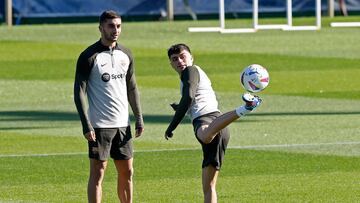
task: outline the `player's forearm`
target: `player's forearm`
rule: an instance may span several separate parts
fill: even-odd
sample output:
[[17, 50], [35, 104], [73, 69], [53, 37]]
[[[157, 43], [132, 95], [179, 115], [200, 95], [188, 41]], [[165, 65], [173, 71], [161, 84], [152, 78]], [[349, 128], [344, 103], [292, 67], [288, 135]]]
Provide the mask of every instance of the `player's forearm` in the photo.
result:
[[136, 128], [139, 128], [144, 126], [143, 118], [142, 113], [140, 102], [140, 98], [138, 94], [136, 93], [133, 94], [133, 95], [129, 97], [129, 102], [133, 112], [136, 122]]
[[166, 132], [170, 133], [171, 132], [176, 129], [176, 128], [182, 120], [186, 114], [186, 113], [188, 110], [192, 100], [188, 95], [183, 95], [183, 96], [180, 101], [176, 111], [172, 120], [168, 127]]
[[136, 128], [143, 128], [144, 125], [142, 113], [140, 99], [139, 92], [135, 81], [131, 81], [128, 85], [128, 100], [133, 112], [134, 116], [136, 120]]
[[84, 134], [90, 131], [93, 131], [93, 127], [92, 127], [88, 118], [87, 112], [86, 109], [86, 101], [85, 90], [84, 92], [85, 87], [81, 87], [80, 83], [76, 81], [74, 87], [74, 102], [80, 118], [80, 120], [82, 124], [83, 130], [83, 134]]

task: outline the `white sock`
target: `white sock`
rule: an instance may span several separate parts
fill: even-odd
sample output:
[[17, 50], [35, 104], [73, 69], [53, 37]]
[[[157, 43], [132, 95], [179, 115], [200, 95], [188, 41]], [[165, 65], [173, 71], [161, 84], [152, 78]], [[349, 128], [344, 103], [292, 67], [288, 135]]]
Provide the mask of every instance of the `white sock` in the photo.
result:
[[246, 109], [245, 106], [241, 106], [235, 109], [236, 113], [239, 117], [244, 116], [248, 113], [252, 111]]

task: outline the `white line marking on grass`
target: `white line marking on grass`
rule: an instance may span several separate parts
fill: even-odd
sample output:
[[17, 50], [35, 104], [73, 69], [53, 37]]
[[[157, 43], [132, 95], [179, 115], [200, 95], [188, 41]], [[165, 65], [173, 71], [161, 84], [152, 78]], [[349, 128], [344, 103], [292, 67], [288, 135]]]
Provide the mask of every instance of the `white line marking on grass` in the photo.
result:
[[238, 149], [253, 149], [272, 148], [289, 148], [304, 147], [321, 146], [340, 145], [359, 145], [360, 143], [360, 142], [337, 142], [333, 143], [315, 143], [297, 144], [281, 144], [275, 145], [277, 144], [271, 145], [262, 145], [244, 146], [233, 146], [227, 148]]
[[[230, 146], [227, 148], [232, 149], [254, 149], [275, 148], [286, 148], [307, 147], [321, 146], [342, 145], [360, 145], [360, 142], [337, 142], [333, 143], [317, 143], [295, 144], [285, 144], [263, 145], [259, 145], [237, 146]], [[15, 157], [36, 157], [57, 156], [78, 155], [87, 155], [87, 152], [74, 152], [72, 153], [59, 153], [37, 154], [15, 154], [1, 155], [0, 153], [0, 158]], [[185, 151], [196, 150], [200, 150], [200, 148], [177, 148], [175, 149], [164, 149], [142, 150], [135, 150], [135, 152], [157, 152], [176, 151]]]

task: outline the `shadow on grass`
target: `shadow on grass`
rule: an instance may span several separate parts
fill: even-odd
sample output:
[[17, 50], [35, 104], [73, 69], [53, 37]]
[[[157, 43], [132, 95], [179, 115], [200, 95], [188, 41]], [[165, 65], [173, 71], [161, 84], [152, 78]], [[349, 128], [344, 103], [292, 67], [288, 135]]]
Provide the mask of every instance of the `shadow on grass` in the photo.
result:
[[42, 126], [17, 126], [15, 127], [0, 127], [0, 131], [4, 131], [19, 130], [26, 130], [41, 129], [51, 129], [56, 127]]
[[76, 113], [69, 112], [65, 112], [45, 111], [0, 111], [0, 121], [75, 121], [80, 119]]
[[[68, 112], [46, 111], [0, 111], [0, 122], [3, 121], [79, 121], [79, 115], [75, 112]], [[284, 112], [254, 113], [246, 116], [256, 116], [254, 117], [261, 116], [326, 116], [349, 115], [355, 115], [360, 114], [360, 111], [349, 112], [335, 111], [333, 112]], [[153, 115], [146, 114], [144, 117], [144, 123], [169, 123], [172, 119], [172, 115]], [[183, 121], [183, 123], [191, 123], [190, 119], [187, 116]], [[134, 121], [134, 117], [132, 114], [130, 117], [131, 121]]]
[[[68, 112], [46, 111], [0, 111], [0, 122], [3, 121], [58, 121], [79, 121], [79, 117], [77, 113], [75, 112]], [[151, 123], [168, 123], [172, 120], [172, 115], [143, 115], [144, 117], [144, 122]], [[135, 120], [134, 115], [130, 115], [131, 122]], [[190, 123], [190, 119], [184, 119], [183, 123], [184, 122]]]

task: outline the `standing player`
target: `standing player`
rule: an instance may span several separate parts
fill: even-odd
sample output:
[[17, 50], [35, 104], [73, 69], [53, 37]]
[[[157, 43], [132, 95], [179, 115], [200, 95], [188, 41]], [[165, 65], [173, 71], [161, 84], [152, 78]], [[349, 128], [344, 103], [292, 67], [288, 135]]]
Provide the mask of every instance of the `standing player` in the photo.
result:
[[84, 137], [88, 141], [90, 164], [90, 174], [87, 191], [89, 202], [101, 202], [102, 194], [102, 183], [107, 165], [107, 161], [109, 154], [113, 159], [118, 173], [117, 190], [119, 199], [123, 203], [128, 202], [132, 202], [133, 186], [132, 180], [133, 170], [133, 151], [132, 136], [130, 130], [128, 103], [130, 104], [136, 120], [135, 128], [136, 130], [135, 136], [138, 137], [143, 133], [143, 120], [140, 105], [139, 93], [137, 87], [134, 71], [134, 60], [129, 50], [117, 43], [118, 38], [121, 32], [121, 17], [115, 11], [106, 11], [101, 14], [99, 21], [99, 30], [101, 34], [100, 40], [90, 46], [80, 54], [77, 62], [74, 89], [74, 99], [80, 118], [82, 124]]
[[261, 99], [248, 93], [244, 94], [242, 97], [246, 104], [222, 115], [218, 109], [218, 103], [210, 81], [205, 72], [199, 67], [193, 64], [193, 57], [188, 46], [184, 44], [175, 44], [168, 49], [168, 55], [172, 68], [179, 74], [181, 82], [181, 98], [179, 104], [170, 104], [175, 111], [175, 114], [165, 133], [165, 138], [168, 139], [173, 136], [173, 132], [187, 112], [191, 115], [192, 121], [196, 138], [202, 146], [203, 153], [202, 174], [202, 184], [205, 203], [213, 203], [217, 202], [216, 185], [218, 174], [222, 164], [226, 148], [230, 137], [229, 132], [226, 126], [240, 117], [245, 115], [255, 109], [261, 103]]

